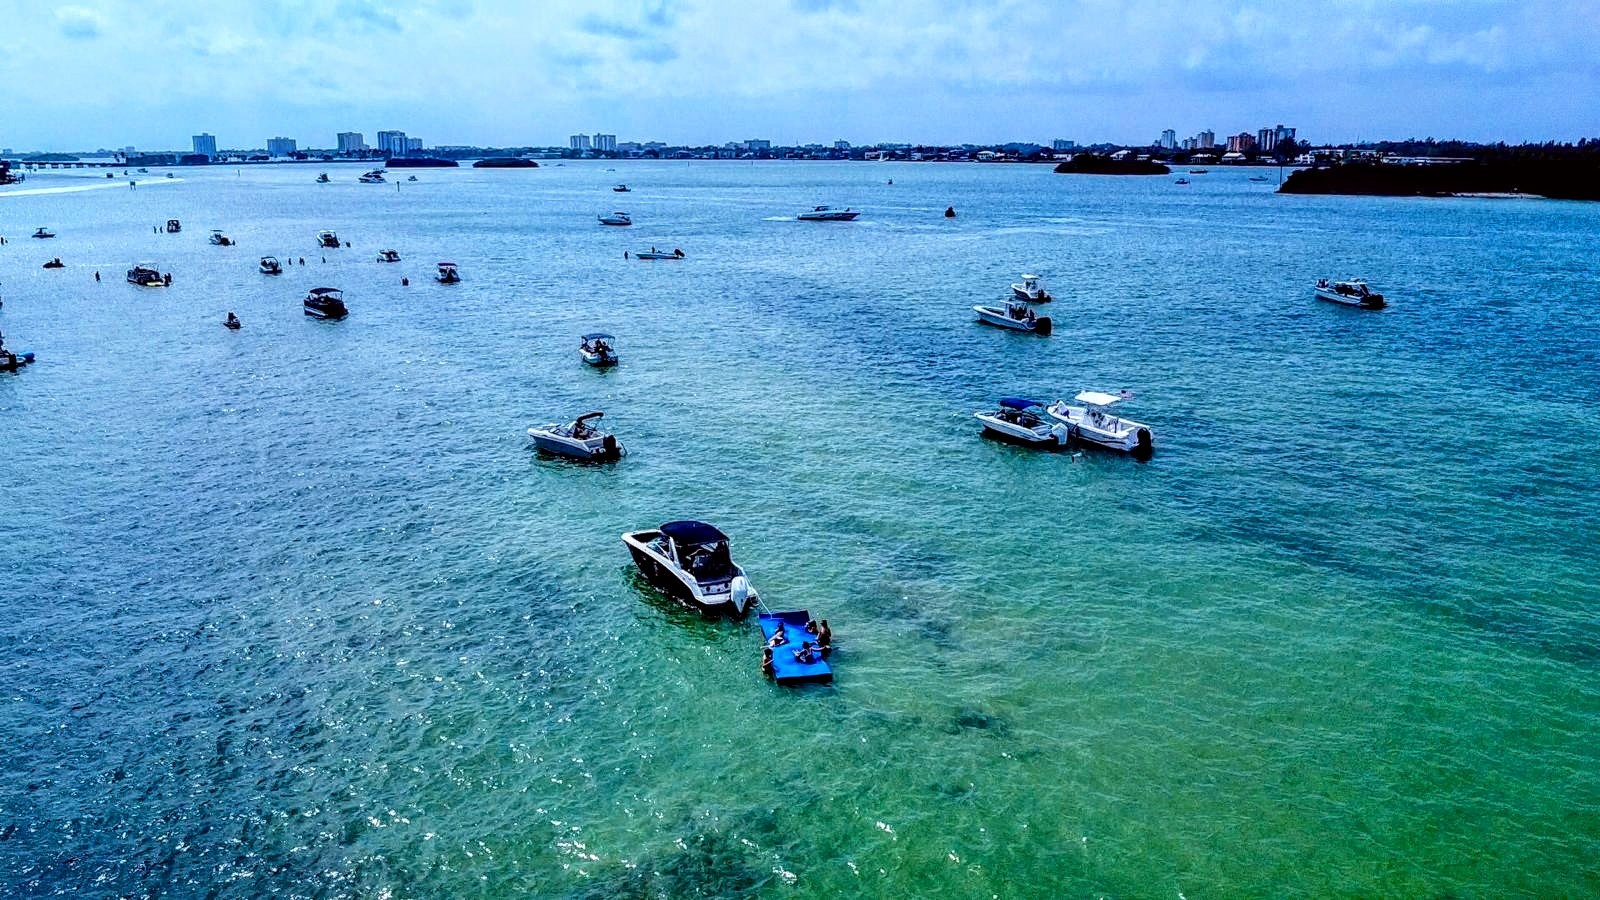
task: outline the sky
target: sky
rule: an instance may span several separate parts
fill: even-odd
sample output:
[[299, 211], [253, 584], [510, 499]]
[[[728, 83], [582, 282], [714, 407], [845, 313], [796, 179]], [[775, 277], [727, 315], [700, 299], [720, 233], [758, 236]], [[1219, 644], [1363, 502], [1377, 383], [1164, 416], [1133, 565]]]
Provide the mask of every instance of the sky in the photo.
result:
[[1600, 0], [670, 0], [138, 0], [68, 0], [58, 3], [0, 0], [0, 147], [45, 151], [130, 146], [145, 150], [189, 148], [190, 134], [213, 132], [221, 149], [257, 149], [279, 134], [311, 147], [332, 147], [338, 131], [403, 130], [432, 144], [565, 145], [568, 134], [606, 132], [630, 140], [704, 145], [762, 137], [780, 144], [855, 143], [1151, 142], [1167, 127], [1184, 137], [1208, 128], [1221, 135], [1284, 123], [1315, 143], [1434, 137], [1490, 141], [1600, 138]]

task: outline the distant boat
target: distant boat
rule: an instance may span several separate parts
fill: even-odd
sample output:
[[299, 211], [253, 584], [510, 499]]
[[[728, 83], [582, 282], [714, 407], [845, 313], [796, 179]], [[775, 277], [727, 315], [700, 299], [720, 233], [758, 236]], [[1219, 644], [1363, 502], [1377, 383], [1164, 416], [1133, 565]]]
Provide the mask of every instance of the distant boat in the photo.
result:
[[1011, 442], [1030, 446], [1045, 447], [1064, 447], [1070, 440], [1070, 428], [1063, 424], [1048, 422], [1043, 415], [1043, 403], [1026, 398], [1014, 397], [1000, 398], [998, 410], [977, 412], [973, 415], [983, 424], [985, 432]]
[[1248, 180], [1252, 182], [1263, 183], [1269, 182], [1271, 180], [1266, 176], [1262, 175], [1253, 175]]
[[1372, 310], [1383, 308], [1387, 303], [1383, 294], [1372, 292], [1364, 280], [1358, 279], [1331, 282], [1326, 279], [1319, 279], [1315, 287], [1315, 295], [1318, 299], [1342, 305]]
[[327, 287], [312, 288], [303, 302], [303, 311], [308, 316], [325, 320], [341, 320], [349, 314], [343, 299], [341, 290]]
[[223, 246], [231, 246], [235, 245], [235, 241], [227, 236], [225, 233], [219, 230], [213, 230], [210, 235], [209, 240], [212, 245]]
[[180, 233], [182, 229], [180, 220], [176, 219], [169, 219], [166, 224], [165, 228], [167, 233]]
[[614, 336], [610, 334], [597, 332], [583, 335], [581, 339], [580, 350], [580, 355], [584, 362], [595, 367], [607, 367], [616, 365], [620, 358], [613, 348]]
[[341, 245], [336, 233], [332, 231], [325, 230], [318, 232], [318, 245], [323, 248], [339, 248]]
[[1035, 303], [1050, 302], [1053, 298], [1045, 289], [1039, 276], [1030, 274], [1023, 274], [1021, 282], [1010, 284], [1014, 297], [1021, 301]]
[[329, 177], [327, 173], [321, 173], [317, 176], [316, 181], [318, 183], [329, 183], [331, 179]]
[[571, 423], [554, 423], [528, 428], [528, 434], [538, 448], [547, 452], [583, 461], [605, 461], [619, 459], [626, 451], [613, 435], [590, 423], [603, 417], [603, 412], [596, 411], [584, 414]]
[[160, 272], [152, 263], [141, 263], [126, 272], [126, 279], [129, 283], [141, 286], [150, 287], [165, 286], [165, 280]]
[[1052, 334], [1052, 322], [1049, 316], [1038, 316], [1031, 308], [1019, 303], [1008, 303], [1004, 308], [978, 305], [972, 307], [982, 323], [1010, 329], [1034, 333], [1044, 336]]
[[442, 284], [452, 284], [459, 283], [461, 280], [456, 264], [442, 261], [437, 264], [437, 271], [436, 280]]
[[410, 175], [407, 179], [408, 182], [417, 182], [418, 178], [414, 175]]
[[615, 192], [629, 192], [632, 190], [625, 184], [617, 184], [611, 189]]
[[44, 227], [40, 227], [32, 234], [32, 238], [47, 239], [56, 237], [56, 234]]
[[1189, 174], [1208, 174], [1209, 170], [1201, 168], [1202, 169], [1193, 169], [1189, 170]]
[[1191, 184], [1190, 179], [1179, 177], [1174, 183], [1178, 185], [1187, 185]]
[[372, 170], [358, 177], [358, 181], [367, 184], [372, 184], [385, 183], [386, 181], [382, 170]]
[[798, 214], [797, 219], [803, 221], [854, 221], [861, 213], [850, 208], [836, 209], [826, 206], [816, 206], [812, 210]]
[[617, 211], [607, 215], [603, 215], [597, 218], [601, 224], [611, 226], [628, 226], [632, 224], [631, 217], [625, 212]]
[[267, 256], [259, 259], [259, 269], [261, 274], [272, 275], [278, 275], [282, 274], [282, 266], [275, 257]]
[[685, 255], [682, 250], [666, 251], [660, 251], [652, 248], [648, 251], [638, 251], [633, 253], [634, 258], [642, 260], [676, 260], [683, 259]]
[[1046, 410], [1050, 417], [1068, 426], [1073, 439], [1109, 449], [1138, 454], [1149, 453], [1154, 445], [1149, 426], [1111, 414], [1108, 408], [1124, 400], [1126, 396], [1092, 391], [1082, 391], [1074, 399], [1077, 407], [1062, 400], [1050, 405]]
[[401, 261], [401, 258], [397, 251], [390, 249], [380, 251], [377, 256], [376, 261], [384, 263], [395, 263]]
[[539, 164], [534, 160], [517, 157], [492, 157], [473, 162], [473, 168], [538, 168]]

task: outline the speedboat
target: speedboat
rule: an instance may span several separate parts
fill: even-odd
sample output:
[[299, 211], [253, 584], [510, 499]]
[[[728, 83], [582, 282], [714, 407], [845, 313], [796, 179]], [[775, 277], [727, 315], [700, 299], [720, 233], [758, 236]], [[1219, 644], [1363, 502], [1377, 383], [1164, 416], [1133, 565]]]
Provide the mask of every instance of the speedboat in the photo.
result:
[[349, 314], [343, 299], [341, 290], [328, 287], [318, 287], [310, 290], [303, 302], [303, 309], [306, 316], [327, 320], [341, 320]]
[[836, 209], [826, 206], [816, 206], [812, 210], [798, 214], [797, 219], [803, 221], [854, 221], [861, 213], [849, 208], [842, 209]]
[[316, 179], [316, 183], [329, 183], [331, 180], [327, 173], [320, 173]]
[[32, 352], [15, 352], [0, 346], [0, 372], [16, 373], [23, 367], [34, 362], [36, 355]]
[[1319, 299], [1342, 305], [1373, 310], [1382, 308], [1387, 304], [1383, 294], [1372, 292], [1364, 280], [1358, 279], [1331, 282], [1325, 279], [1319, 279], [1315, 287], [1315, 295]]
[[50, 260], [43, 264], [41, 268], [50, 269], [58, 269], [65, 268], [65, 263], [58, 257]]
[[164, 286], [166, 283], [164, 277], [154, 265], [149, 263], [140, 263], [126, 272], [126, 280], [132, 284], [148, 287]]
[[982, 323], [1021, 331], [1025, 331], [1047, 336], [1052, 333], [1052, 323], [1050, 317], [1037, 315], [1031, 308], [1019, 303], [1009, 303], [1004, 307], [976, 305], [972, 307]]
[[592, 333], [581, 336], [580, 355], [587, 364], [597, 367], [615, 366], [618, 362], [619, 358], [613, 347], [614, 336], [606, 333]]
[[1113, 405], [1127, 399], [1127, 395], [1120, 395], [1085, 390], [1074, 397], [1075, 406], [1061, 399], [1047, 407], [1046, 412], [1053, 419], [1067, 426], [1073, 439], [1118, 451], [1134, 453], [1150, 453], [1153, 446], [1151, 430], [1148, 426], [1111, 414], [1108, 410]]
[[57, 235], [44, 227], [40, 227], [32, 234], [32, 238], [45, 239], [53, 238]]
[[1264, 183], [1270, 181], [1269, 177], [1262, 175], [1255, 175], [1248, 178], [1250, 182]]
[[1178, 185], [1188, 185], [1192, 183], [1188, 180], [1190, 179], [1179, 177], [1174, 183]]
[[229, 312], [223, 325], [230, 330], [241, 330], [242, 324], [234, 313]]
[[742, 618], [759, 600], [757, 592], [746, 577], [744, 570], [732, 561], [727, 536], [716, 527], [702, 522], [685, 520], [665, 523], [657, 529], [623, 533], [622, 539], [645, 579], [659, 590], [704, 613], [729, 615]]
[[648, 251], [637, 251], [633, 253], [633, 257], [642, 260], [675, 260], [684, 258], [684, 254], [679, 248], [672, 251], [660, 251], [653, 247]]
[[407, 180], [409, 182], [417, 182], [418, 180], [417, 175], [410, 175]]
[[1053, 298], [1044, 288], [1041, 280], [1037, 275], [1023, 274], [1021, 282], [1012, 284], [1011, 288], [1016, 299], [1027, 302], [1035, 303], [1050, 302]]
[[452, 262], [439, 262], [437, 265], [437, 271], [436, 280], [442, 284], [452, 284], [459, 283], [461, 280], [456, 264]]
[[169, 219], [166, 224], [165, 228], [167, 233], [179, 233], [183, 230], [179, 219]]
[[612, 191], [620, 193], [629, 192], [632, 190], [625, 184], [618, 184], [612, 187]]
[[358, 181], [362, 183], [369, 184], [385, 183], [386, 180], [382, 170], [372, 170], [358, 177]]
[[626, 212], [620, 211], [616, 211], [608, 215], [603, 215], [598, 217], [599, 222], [604, 225], [613, 226], [628, 226], [632, 224], [631, 218]]
[[376, 261], [383, 263], [395, 263], [401, 261], [401, 258], [397, 251], [390, 249], [379, 251]]
[[275, 257], [267, 256], [261, 258], [259, 262], [259, 269], [262, 274], [273, 275], [281, 275], [283, 270], [281, 265]]
[[209, 241], [212, 245], [225, 246], [233, 246], [237, 242], [225, 235], [225, 233], [219, 230], [213, 230], [210, 235]]
[[319, 246], [323, 248], [338, 248], [341, 246], [340, 241], [335, 232], [326, 230], [318, 232], [317, 236]]
[[1006, 397], [999, 400], [999, 410], [979, 412], [973, 415], [983, 424], [985, 432], [1009, 441], [1031, 446], [1046, 447], [1063, 447], [1070, 441], [1070, 428], [1065, 425], [1047, 421], [1043, 415], [1043, 402], [1019, 397]]
[[589, 423], [603, 417], [604, 412], [594, 411], [580, 416], [571, 423], [554, 423], [528, 428], [528, 434], [539, 449], [569, 458], [584, 461], [606, 461], [618, 459], [626, 452], [614, 435]]

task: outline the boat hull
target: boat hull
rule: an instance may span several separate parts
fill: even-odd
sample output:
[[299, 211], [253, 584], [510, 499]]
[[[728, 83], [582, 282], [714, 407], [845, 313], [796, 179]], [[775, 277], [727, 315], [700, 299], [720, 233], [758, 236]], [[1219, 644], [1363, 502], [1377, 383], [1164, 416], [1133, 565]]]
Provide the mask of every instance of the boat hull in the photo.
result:
[[608, 462], [620, 459], [625, 452], [623, 446], [611, 435], [607, 435], [601, 442], [593, 444], [568, 438], [542, 429], [532, 428], [527, 432], [539, 450], [569, 459], [585, 462]]
[[799, 221], [827, 222], [844, 222], [853, 221], [861, 214], [857, 212], [849, 212], [833, 213], [803, 213], [796, 217]]
[[302, 307], [306, 316], [327, 321], [335, 321], [345, 319], [349, 313], [346, 307], [326, 307], [306, 304]]
[[1053, 325], [1050, 317], [1040, 316], [1030, 321], [1014, 319], [1006, 315], [1004, 310], [991, 307], [974, 306], [974, 310], [978, 315], [980, 322], [998, 327], [1048, 336], [1052, 333]]
[[1148, 426], [1129, 420], [1109, 416], [1103, 421], [1120, 423], [1121, 428], [1108, 428], [1096, 424], [1085, 408], [1053, 405], [1045, 410], [1051, 418], [1067, 426], [1073, 442], [1119, 452], [1135, 454], [1150, 454], [1153, 450], [1153, 434]]
[[1372, 310], [1381, 309], [1386, 305], [1383, 296], [1379, 294], [1369, 294], [1363, 297], [1342, 294], [1332, 289], [1316, 288], [1314, 293], [1319, 300], [1349, 307]]
[[1032, 292], [1013, 286], [1012, 289], [1014, 297], [1018, 300], [1023, 302], [1036, 303], [1051, 302], [1052, 298], [1048, 293], [1042, 291]]

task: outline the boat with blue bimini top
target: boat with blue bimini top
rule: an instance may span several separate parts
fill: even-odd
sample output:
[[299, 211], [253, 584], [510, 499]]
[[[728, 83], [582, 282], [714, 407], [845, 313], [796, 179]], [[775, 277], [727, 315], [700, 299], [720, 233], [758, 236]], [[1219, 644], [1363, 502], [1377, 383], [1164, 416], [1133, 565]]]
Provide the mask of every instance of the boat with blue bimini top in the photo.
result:
[[580, 347], [580, 356], [589, 366], [602, 367], [616, 366], [620, 359], [613, 346], [615, 339], [611, 334], [597, 332], [582, 335]]
[[1151, 430], [1147, 425], [1123, 418], [1108, 412], [1113, 405], [1131, 398], [1131, 394], [1112, 394], [1094, 391], [1083, 391], [1076, 395], [1073, 404], [1061, 399], [1047, 407], [1046, 412], [1052, 419], [1067, 426], [1073, 440], [1109, 449], [1136, 454], [1147, 454], [1153, 451], [1153, 439]]
[[1065, 424], [1048, 421], [1045, 417], [1045, 406], [1043, 402], [1023, 397], [1004, 397], [999, 400], [999, 410], [978, 412], [973, 414], [983, 425], [985, 434], [1011, 442], [1029, 446], [1057, 448], [1067, 445], [1071, 437], [1071, 429]]
[[990, 325], [1048, 336], [1053, 332], [1052, 320], [1047, 316], [1039, 316], [1029, 307], [1021, 303], [1007, 303], [1005, 307], [976, 305], [971, 308], [978, 314], [979, 321]]
[[770, 662], [763, 656], [763, 670], [780, 685], [792, 685], [811, 683], [827, 684], [833, 681], [833, 671], [826, 659], [830, 649], [817, 634], [807, 627], [812, 621], [807, 609], [760, 613], [758, 621], [765, 643], [765, 651], [770, 651]]
[[615, 461], [627, 453], [614, 435], [599, 428], [596, 423], [603, 417], [604, 412], [594, 411], [580, 416], [571, 423], [553, 423], [531, 427], [526, 431], [539, 450], [576, 460], [588, 462]]
[[349, 314], [343, 299], [341, 290], [329, 287], [318, 287], [310, 290], [303, 301], [303, 310], [306, 315], [314, 318], [326, 320], [341, 320]]
[[760, 599], [742, 569], [731, 558], [729, 538], [713, 525], [691, 520], [667, 522], [657, 529], [623, 533], [622, 538], [641, 573], [650, 584], [677, 600], [704, 613], [729, 615], [741, 619]]

